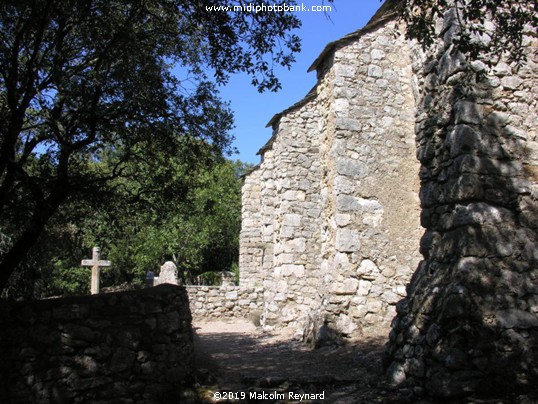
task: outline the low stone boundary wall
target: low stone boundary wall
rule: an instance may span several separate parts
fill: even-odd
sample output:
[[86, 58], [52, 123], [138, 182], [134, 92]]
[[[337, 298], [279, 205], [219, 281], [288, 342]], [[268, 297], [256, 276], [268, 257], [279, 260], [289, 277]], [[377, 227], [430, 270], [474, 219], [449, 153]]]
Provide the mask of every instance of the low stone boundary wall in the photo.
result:
[[191, 311], [194, 318], [247, 318], [252, 315], [257, 311], [261, 312], [263, 305], [263, 288], [247, 288], [240, 286], [191, 286], [185, 286], [189, 297]]
[[0, 403], [121, 403], [126, 404], [138, 402], [149, 403], [177, 402], [181, 386], [193, 369], [193, 349], [191, 319], [185, 288], [169, 285], [163, 285], [145, 290], [35, 301], [0, 304]]

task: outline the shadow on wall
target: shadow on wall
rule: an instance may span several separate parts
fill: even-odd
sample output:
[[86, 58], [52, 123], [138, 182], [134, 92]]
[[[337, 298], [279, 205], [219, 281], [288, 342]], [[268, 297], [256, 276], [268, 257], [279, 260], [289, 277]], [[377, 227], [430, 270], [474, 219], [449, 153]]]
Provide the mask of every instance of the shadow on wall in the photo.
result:
[[305, 345], [313, 349], [317, 349], [325, 346], [344, 345], [346, 340], [340, 331], [331, 326], [328, 320], [316, 313], [307, 316], [303, 330], [303, 338], [302, 340]]
[[528, 117], [535, 107], [536, 71], [532, 71], [533, 63], [516, 75], [508, 65], [502, 63], [494, 68], [494, 76], [484, 76], [485, 66], [479, 62], [466, 65], [461, 55], [449, 48], [438, 60], [429, 60], [423, 72], [425, 87], [417, 123], [417, 154], [421, 164], [421, 221], [426, 230], [420, 244], [424, 258], [407, 288], [408, 297], [399, 303], [384, 361], [388, 376], [393, 384], [416, 393], [448, 398], [468, 395], [499, 396], [514, 392], [534, 391], [538, 382], [538, 160], [536, 140], [529, 137], [536, 122]]
[[2, 381], [0, 389], [0, 403], [54, 403], [93, 402], [106, 403], [129, 402], [135, 397], [146, 403], [167, 403], [178, 399], [182, 385], [186, 384], [192, 369], [193, 349], [188, 300], [184, 289], [176, 286], [164, 285], [141, 291], [115, 293], [0, 305], [0, 377]]

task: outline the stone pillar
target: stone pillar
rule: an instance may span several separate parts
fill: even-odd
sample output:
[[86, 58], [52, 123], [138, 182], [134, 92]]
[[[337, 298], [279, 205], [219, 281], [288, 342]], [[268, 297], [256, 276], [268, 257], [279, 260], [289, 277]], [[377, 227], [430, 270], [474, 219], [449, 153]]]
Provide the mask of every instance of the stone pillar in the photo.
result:
[[[529, 50], [529, 63], [518, 72], [506, 62], [499, 63], [489, 73], [482, 62], [467, 63], [451, 44], [455, 21], [452, 13], [447, 13], [441, 35], [441, 45], [432, 51], [416, 73], [421, 84], [416, 128], [418, 154], [421, 164], [421, 186], [422, 224], [427, 229], [421, 241], [422, 261], [408, 286], [408, 298], [398, 304], [398, 316], [393, 325], [385, 360], [389, 378], [396, 385], [412, 393], [451, 398], [473, 394], [499, 394], [536, 388], [538, 369], [538, 210], [538, 152], [537, 132], [538, 74], [536, 54]], [[527, 38], [527, 43], [536, 48], [536, 38]]]

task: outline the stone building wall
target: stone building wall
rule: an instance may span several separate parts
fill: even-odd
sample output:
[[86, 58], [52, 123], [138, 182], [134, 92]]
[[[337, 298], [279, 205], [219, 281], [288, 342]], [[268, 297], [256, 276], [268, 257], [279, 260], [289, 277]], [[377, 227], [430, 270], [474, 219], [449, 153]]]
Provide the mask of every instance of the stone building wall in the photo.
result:
[[247, 288], [261, 286], [263, 282], [263, 271], [260, 269], [264, 267], [264, 254], [265, 250], [262, 242], [261, 209], [261, 191], [260, 170], [256, 169], [244, 177], [244, 183], [242, 189], [242, 222], [240, 236], [240, 254], [239, 263], [241, 270], [241, 284]]
[[[518, 70], [503, 59], [489, 70], [483, 61], [466, 62], [451, 43], [458, 29], [453, 11], [448, 13], [438, 26], [439, 40], [426, 52], [397, 33], [391, 13], [392, 1], [387, 1], [366, 27], [327, 46], [312, 67], [318, 74], [318, 84], [303, 101], [272, 118], [273, 137], [260, 154], [271, 163], [268, 171], [263, 163], [247, 180], [264, 188], [264, 180], [277, 181], [265, 200], [260, 192], [258, 211], [261, 220], [251, 222], [252, 228], [259, 228], [274, 256], [270, 264], [249, 269], [263, 279], [265, 317], [271, 326], [288, 325], [315, 334], [322, 322], [346, 336], [358, 333], [365, 327], [387, 324], [396, 312], [384, 363], [391, 382], [412, 394], [451, 398], [471, 394], [498, 394], [535, 388], [538, 378], [538, 135], [536, 127], [538, 120], [538, 37], [535, 31], [526, 31], [527, 64]], [[310, 194], [300, 187], [301, 180], [308, 181]], [[306, 293], [295, 293], [306, 286]], [[308, 172], [299, 168], [312, 166]]]
[[306, 309], [319, 299], [317, 279], [319, 278], [320, 247], [318, 242], [320, 230], [316, 223], [321, 213], [319, 180], [320, 162], [316, 156], [319, 152], [319, 126], [320, 118], [318, 104], [307, 99], [304, 103], [296, 106], [274, 122], [274, 132], [273, 139], [263, 152], [263, 160], [260, 165], [262, 221], [262, 240], [264, 244], [264, 264], [263, 271], [264, 307], [262, 320], [267, 329], [277, 324], [295, 324], [303, 316]]
[[159, 403], [178, 402], [181, 387], [193, 370], [193, 348], [190, 311], [185, 290], [176, 286], [162, 285], [154, 288], [137, 291], [16, 303], [3, 303], [0, 308], [0, 403], [126, 403]]
[[525, 40], [529, 61], [518, 71], [504, 60], [489, 69], [480, 61], [469, 63], [454, 49], [451, 40], [458, 29], [454, 13], [448, 12], [439, 27], [439, 41], [426, 55], [416, 52], [415, 69], [419, 91], [417, 95], [417, 154], [421, 163], [421, 219], [426, 231], [420, 245], [424, 257], [407, 289], [407, 298], [398, 305], [398, 316], [394, 323], [386, 355], [388, 375], [393, 383], [413, 394], [452, 398], [473, 394], [498, 396], [507, 393], [535, 391], [538, 380], [538, 147], [538, 60], [536, 32], [529, 32]]
[[365, 31], [360, 36], [340, 45], [332, 57], [331, 68], [334, 76], [331, 81], [333, 123], [324, 140], [326, 151], [324, 158], [326, 172], [322, 186], [325, 191], [324, 234], [321, 241], [323, 253], [322, 269], [326, 293], [323, 309], [326, 317], [334, 319], [336, 328], [348, 335], [363, 327], [390, 323], [395, 314], [395, 305], [405, 294], [405, 286], [419, 261], [418, 242], [422, 234], [419, 219], [418, 178], [419, 164], [415, 157], [414, 128], [414, 99], [412, 89], [412, 72], [407, 41], [395, 28], [395, 22], [391, 21]]
[[243, 192], [243, 227], [241, 237], [241, 284], [251, 285], [252, 278], [263, 281], [264, 307], [262, 321], [265, 327], [290, 326], [301, 332], [310, 320], [327, 321], [329, 326], [346, 335], [359, 333], [363, 327], [389, 324], [395, 313], [395, 303], [405, 295], [405, 286], [419, 261], [418, 244], [422, 232], [419, 222], [418, 178], [419, 166], [415, 158], [413, 123], [414, 103], [409, 47], [401, 35], [396, 38], [391, 17], [382, 10], [368, 26], [328, 46], [313, 66], [318, 76], [318, 83], [305, 99], [272, 118], [273, 137], [260, 152], [262, 160], [258, 168], [246, 177]]

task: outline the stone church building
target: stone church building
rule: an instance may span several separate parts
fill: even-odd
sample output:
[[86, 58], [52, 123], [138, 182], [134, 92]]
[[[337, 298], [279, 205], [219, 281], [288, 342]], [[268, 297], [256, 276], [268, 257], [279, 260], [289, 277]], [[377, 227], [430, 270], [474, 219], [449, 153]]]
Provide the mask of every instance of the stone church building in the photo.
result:
[[309, 69], [317, 73], [317, 83], [305, 98], [273, 117], [269, 122], [274, 135], [260, 151], [261, 163], [244, 178], [240, 266], [241, 285], [263, 289], [262, 323], [266, 329], [287, 326], [303, 334], [314, 333], [323, 324], [343, 335], [358, 335], [368, 327], [391, 328], [385, 363], [390, 379], [397, 385], [427, 386], [429, 394], [452, 397], [462, 393], [528, 384], [538, 376], [538, 132], [538, 93], [537, 32], [526, 31], [527, 63], [519, 69], [502, 59], [489, 69], [483, 61], [467, 62], [451, 42], [458, 30], [454, 9], [447, 13], [437, 27], [438, 40], [429, 50], [405, 39], [404, 28], [397, 20], [391, 1], [387, 1], [365, 27], [327, 45]]
[[423, 232], [419, 220], [419, 163], [415, 156], [415, 95], [417, 84], [413, 78], [411, 50], [402, 35], [396, 36], [396, 23], [382, 9], [366, 27], [328, 45], [309, 70], [317, 72], [318, 82], [305, 98], [270, 120], [274, 135], [259, 152], [262, 161], [256, 169], [246, 176], [243, 191], [243, 219], [240, 266], [242, 285], [263, 286], [265, 307], [262, 317], [264, 326], [290, 325], [301, 329], [309, 316], [322, 310], [338, 330], [350, 335], [360, 327], [391, 321], [395, 314], [395, 304], [405, 296], [405, 287], [420, 260], [418, 245]]

